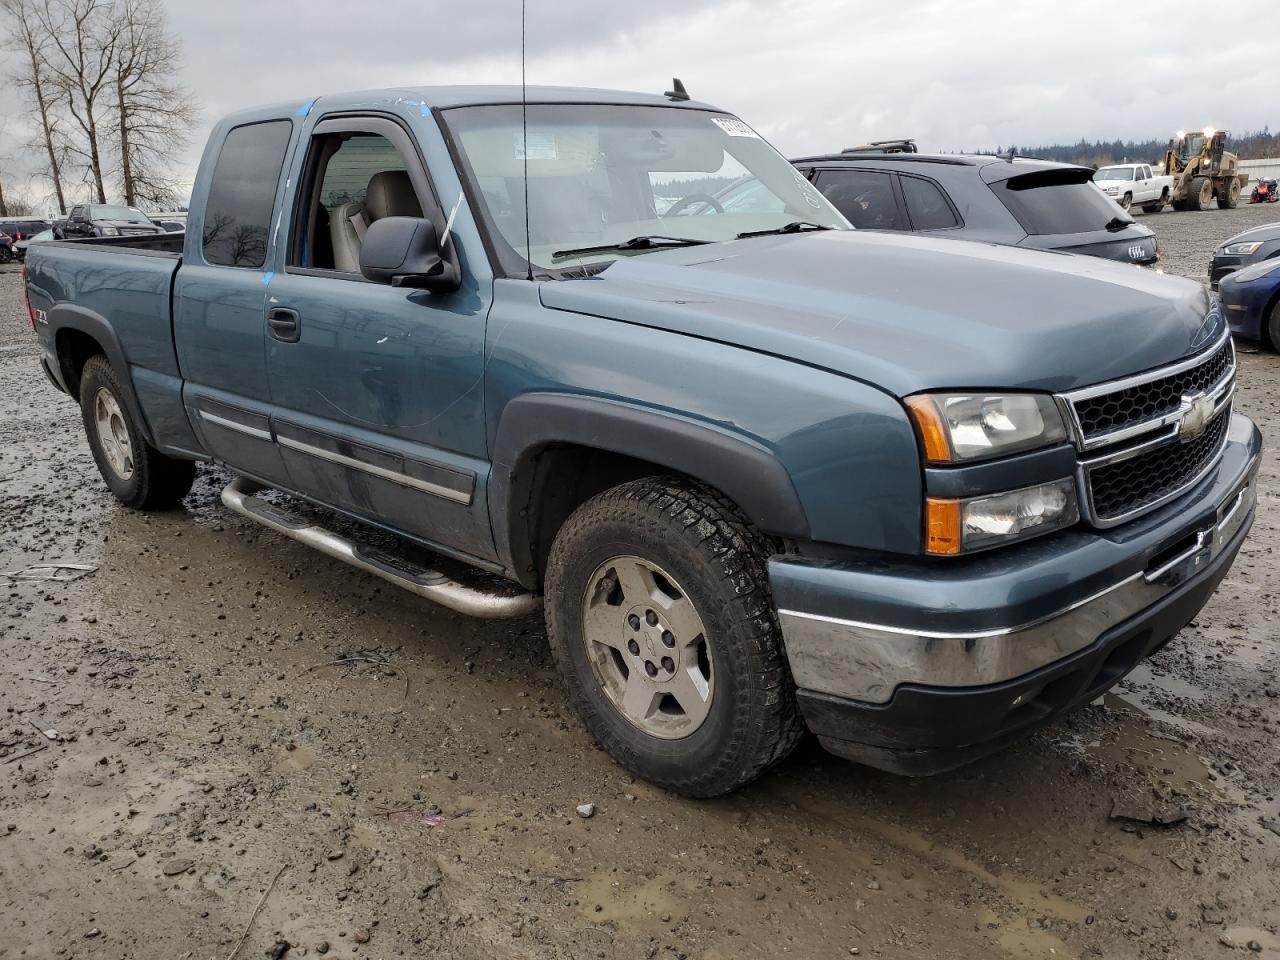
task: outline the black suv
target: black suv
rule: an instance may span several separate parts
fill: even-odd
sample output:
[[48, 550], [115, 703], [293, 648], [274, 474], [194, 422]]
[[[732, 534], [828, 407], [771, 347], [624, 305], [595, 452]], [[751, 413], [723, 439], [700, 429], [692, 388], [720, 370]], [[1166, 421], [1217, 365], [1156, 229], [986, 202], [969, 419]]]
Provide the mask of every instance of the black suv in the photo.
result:
[[873, 148], [799, 159], [791, 161], [859, 229], [904, 231], [1088, 255], [1148, 266], [1159, 260], [1158, 244], [1151, 229], [1138, 224], [1092, 183], [1089, 168], [1024, 158], [891, 152]]
[[156, 224], [144, 213], [136, 208], [118, 205], [87, 204], [74, 206], [67, 219], [55, 222], [53, 228], [59, 240], [86, 237], [137, 236], [162, 234], [165, 230]]

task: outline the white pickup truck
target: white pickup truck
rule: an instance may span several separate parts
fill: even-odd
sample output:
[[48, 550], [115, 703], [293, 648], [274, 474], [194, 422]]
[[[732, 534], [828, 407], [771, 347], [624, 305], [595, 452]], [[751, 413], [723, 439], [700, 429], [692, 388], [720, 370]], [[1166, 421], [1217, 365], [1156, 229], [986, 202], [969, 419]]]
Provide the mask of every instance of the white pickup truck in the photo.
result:
[[1094, 173], [1093, 180], [1106, 195], [1117, 202], [1121, 208], [1127, 211], [1134, 204], [1140, 204], [1146, 213], [1158, 213], [1171, 201], [1173, 177], [1154, 174], [1151, 165], [1134, 163], [1103, 166]]

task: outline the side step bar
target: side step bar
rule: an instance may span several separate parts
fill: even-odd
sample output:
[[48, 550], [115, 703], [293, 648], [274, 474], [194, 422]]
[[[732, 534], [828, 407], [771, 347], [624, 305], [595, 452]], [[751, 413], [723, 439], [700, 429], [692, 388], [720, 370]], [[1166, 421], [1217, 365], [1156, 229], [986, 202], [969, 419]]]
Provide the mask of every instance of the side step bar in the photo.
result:
[[227, 508], [319, 551], [455, 611], [477, 618], [500, 619], [528, 616], [540, 610], [541, 598], [531, 593], [503, 593], [482, 591], [458, 582], [437, 571], [419, 566], [408, 560], [346, 538], [306, 520], [292, 516], [254, 495], [265, 488], [245, 478], [235, 478], [222, 490], [221, 500]]

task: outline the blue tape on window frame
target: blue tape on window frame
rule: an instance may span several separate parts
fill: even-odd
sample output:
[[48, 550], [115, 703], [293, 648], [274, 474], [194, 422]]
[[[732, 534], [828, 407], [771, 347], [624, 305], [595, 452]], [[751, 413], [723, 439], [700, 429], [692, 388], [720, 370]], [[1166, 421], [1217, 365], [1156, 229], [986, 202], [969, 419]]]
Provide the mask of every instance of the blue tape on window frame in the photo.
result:
[[295, 117], [304, 118], [308, 116], [316, 101], [314, 98], [300, 106], [294, 115]]

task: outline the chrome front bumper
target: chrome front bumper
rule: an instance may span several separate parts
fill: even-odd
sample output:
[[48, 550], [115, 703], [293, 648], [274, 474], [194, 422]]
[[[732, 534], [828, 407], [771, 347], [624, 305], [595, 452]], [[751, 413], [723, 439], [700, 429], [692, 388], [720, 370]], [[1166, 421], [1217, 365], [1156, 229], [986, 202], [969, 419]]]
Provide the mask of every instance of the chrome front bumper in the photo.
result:
[[[883, 563], [841, 569], [825, 564], [803, 569], [793, 561], [774, 558], [770, 569], [788, 656], [795, 682], [800, 689], [876, 704], [887, 703], [902, 683], [951, 688], [981, 686], [1010, 680], [1051, 664], [1090, 645], [1108, 630], [1164, 600], [1238, 544], [1254, 515], [1261, 438], [1251, 420], [1235, 415], [1230, 426], [1227, 449], [1215, 473], [1206, 478], [1189, 503], [1178, 502], [1107, 537], [1086, 533], [1064, 538], [1068, 544], [1055, 555], [1046, 556], [1044, 547], [1034, 547], [1024, 574], [1015, 566], [976, 568], [972, 574], [928, 580], [928, 568], [913, 568], [906, 583]], [[834, 607], [857, 607], [859, 598], [891, 597], [911, 622], [899, 623], [881, 616], [862, 618], [832, 612]], [[1027, 615], [1047, 603], [1057, 603], [1045, 613]], [[965, 621], [983, 621], [979, 628], [962, 628]], [[1072, 591], [1078, 595], [1066, 603], [1059, 602]]]

